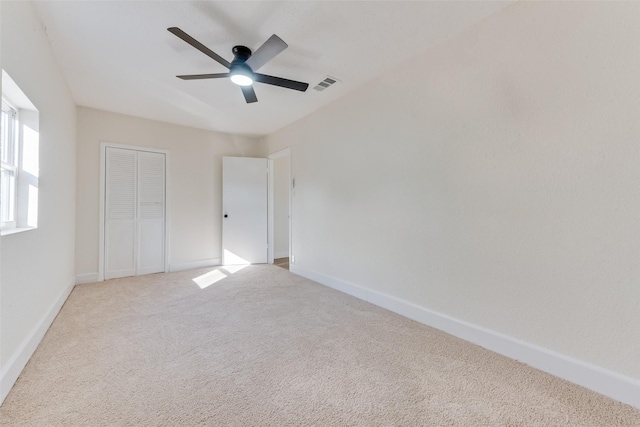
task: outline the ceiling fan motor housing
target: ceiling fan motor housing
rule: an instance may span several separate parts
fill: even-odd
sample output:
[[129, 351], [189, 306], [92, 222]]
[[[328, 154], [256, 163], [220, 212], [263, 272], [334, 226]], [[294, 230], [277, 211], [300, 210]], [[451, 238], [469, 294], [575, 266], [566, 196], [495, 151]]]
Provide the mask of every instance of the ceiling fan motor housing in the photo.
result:
[[251, 50], [247, 47], [238, 45], [232, 48], [232, 53], [234, 54], [234, 58], [231, 63], [230, 70], [230, 76], [241, 75], [246, 76], [252, 80], [254, 79], [253, 70], [245, 63], [249, 58], [252, 54]]
[[252, 54], [252, 52], [248, 47], [239, 45], [238, 46], [234, 46], [232, 49], [232, 53], [234, 54], [234, 58], [232, 62], [231, 63], [232, 65], [246, 62], [246, 61]]

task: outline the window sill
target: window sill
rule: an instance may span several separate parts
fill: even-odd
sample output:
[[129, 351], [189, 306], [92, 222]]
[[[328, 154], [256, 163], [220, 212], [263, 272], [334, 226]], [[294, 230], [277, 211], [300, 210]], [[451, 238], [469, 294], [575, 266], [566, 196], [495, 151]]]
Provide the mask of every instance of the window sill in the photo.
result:
[[37, 229], [37, 227], [19, 227], [15, 228], [9, 228], [0, 230], [0, 236], [5, 236], [9, 235]]

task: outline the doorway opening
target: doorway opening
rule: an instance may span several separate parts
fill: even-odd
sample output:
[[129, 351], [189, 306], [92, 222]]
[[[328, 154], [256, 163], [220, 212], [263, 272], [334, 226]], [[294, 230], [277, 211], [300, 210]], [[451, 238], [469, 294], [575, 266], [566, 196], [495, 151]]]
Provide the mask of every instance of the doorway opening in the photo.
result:
[[292, 252], [291, 223], [291, 192], [292, 188], [291, 165], [291, 159], [290, 148], [288, 148], [269, 155], [269, 167], [270, 171], [269, 190], [269, 227], [270, 231], [269, 254], [269, 262], [288, 270]]

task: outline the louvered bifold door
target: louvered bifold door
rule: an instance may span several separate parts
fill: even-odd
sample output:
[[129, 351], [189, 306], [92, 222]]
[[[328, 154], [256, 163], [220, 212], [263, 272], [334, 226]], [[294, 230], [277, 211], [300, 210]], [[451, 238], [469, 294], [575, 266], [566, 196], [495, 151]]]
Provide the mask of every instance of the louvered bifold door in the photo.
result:
[[165, 238], [165, 155], [161, 153], [144, 152], [140, 150], [137, 161], [137, 185], [138, 189], [137, 218], [138, 247], [137, 256], [137, 275], [160, 272], [164, 272], [165, 250], [164, 246]]
[[136, 275], [135, 249], [135, 238], [136, 234], [137, 155], [136, 151], [106, 147], [105, 206], [105, 279]]

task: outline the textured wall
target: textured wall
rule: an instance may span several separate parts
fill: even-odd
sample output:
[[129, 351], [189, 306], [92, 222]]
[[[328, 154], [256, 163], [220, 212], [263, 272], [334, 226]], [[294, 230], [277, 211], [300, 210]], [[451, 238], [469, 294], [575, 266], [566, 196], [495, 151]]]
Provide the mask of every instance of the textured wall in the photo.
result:
[[298, 266], [394, 296], [421, 306], [640, 380], [640, 159], [640, 48], [640, 3], [520, 2], [485, 20], [462, 35], [422, 54], [328, 107], [266, 138], [270, 153], [291, 145], [295, 189], [293, 201], [293, 248]]

